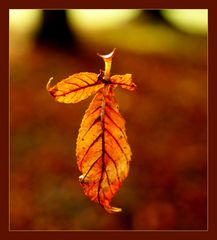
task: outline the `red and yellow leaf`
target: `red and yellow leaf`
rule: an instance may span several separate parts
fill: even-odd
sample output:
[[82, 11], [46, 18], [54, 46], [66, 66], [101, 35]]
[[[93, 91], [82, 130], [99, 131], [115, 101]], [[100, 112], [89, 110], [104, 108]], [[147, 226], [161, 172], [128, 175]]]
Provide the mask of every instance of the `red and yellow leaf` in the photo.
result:
[[82, 73], [75, 74], [63, 80], [52, 87], [50, 86], [50, 82], [51, 82], [53, 78], [50, 79], [47, 85], [47, 89], [49, 93], [53, 96], [56, 101], [63, 103], [76, 103], [80, 101], [85, 99], [91, 95], [95, 93], [101, 88], [105, 85], [103, 83], [98, 81], [98, 79], [97, 74], [88, 72], [80, 72]]
[[77, 140], [76, 152], [78, 168], [82, 174], [79, 179], [84, 189], [84, 192], [92, 201], [97, 202], [105, 208], [109, 213], [122, 211], [121, 208], [110, 207], [110, 202], [120, 187], [124, 179], [127, 177], [129, 169], [129, 163], [131, 159], [131, 150], [127, 141], [127, 137], [125, 131], [125, 121], [121, 115], [111, 86], [107, 85], [104, 89], [99, 90], [86, 112], [82, 121]]
[[132, 74], [126, 74], [124, 75], [113, 75], [111, 78], [111, 80], [112, 84], [119, 85], [123, 88], [130, 90], [135, 90], [136, 86], [136, 85], [137, 84], [133, 83], [132, 78]]
[[84, 99], [97, 92], [83, 118], [77, 140], [76, 152], [78, 168], [82, 174], [79, 178], [80, 182], [84, 189], [84, 193], [93, 201], [98, 203], [105, 208], [108, 213], [120, 212], [121, 208], [111, 207], [110, 202], [120, 187], [123, 181], [127, 177], [129, 170], [129, 165], [132, 153], [127, 140], [125, 129], [125, 121], [119, 112], [119, 108], [113, 92], [113, 89], [119, 85], [123, 88], [130, 90], [134, 90], [137, 86], [132, 81], [132, 74], [110, 76], [111, 65], [115, 50], [105, 56], [98, 54], [103, 60], [105, 64], [105, 71], [101, 70], [99, 75], [87, 72], [83, 72], [73, 75], [51, 87], [50, 84], [53, 78], [50, 79], [47, 85], [48, 92], [53, 96], [56, 101], [66, 103], [75, 103]]

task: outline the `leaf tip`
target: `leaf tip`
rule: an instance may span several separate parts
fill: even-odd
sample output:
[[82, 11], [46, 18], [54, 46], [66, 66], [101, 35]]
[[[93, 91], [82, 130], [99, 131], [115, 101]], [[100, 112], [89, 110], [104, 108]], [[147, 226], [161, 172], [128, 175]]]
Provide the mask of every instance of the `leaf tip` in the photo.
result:
[[51, 77], [48, 82], [46, 86], [47, 91], [50, 91], [50, 84], [53, 79], [53, 77]]
[[114, 213], [122, 212], [122, 209], [117, 207], [105, 206], [104, 208], [107, 212], [111, 214]]
[[137, 90], [137, 85], [134, 83], [132, 83], [132, 87], [131, 90]]

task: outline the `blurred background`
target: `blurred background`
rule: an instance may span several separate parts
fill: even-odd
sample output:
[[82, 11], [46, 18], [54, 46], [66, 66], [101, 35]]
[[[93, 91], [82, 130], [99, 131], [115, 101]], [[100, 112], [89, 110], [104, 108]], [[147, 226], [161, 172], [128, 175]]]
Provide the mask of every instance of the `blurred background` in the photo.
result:
[[[207, 40], [208, 14], [207, 10], [177, 10], [10, 10], [10, 229], [15, 230], [175, 230], [203, 230], [207, 228]], [[112, 68], [112, 74], [132, 73], [134, 81], [139, 87], [133, 92], [117, 88], [116, 93], [122, 115], [126, 120], [127, 135], [133, 154], [129, 175], [112, 201], [112, 205], [123, 208], [123, 213], [108, 215], [99, 205], [92, 202], [84, 195], [78, 180], [80, 174], [76, 165], [75, 152], [76, 140], [81, 121], [92, 97], [77, 104], [63, 104], [55, 102], [46, 90], [46, 82], [51, 77], [57, 82], [75, 73], [86, 71], [98, 73], [105, 66], [96, 53], [106, 54], [116, 47], [117, 49]]]

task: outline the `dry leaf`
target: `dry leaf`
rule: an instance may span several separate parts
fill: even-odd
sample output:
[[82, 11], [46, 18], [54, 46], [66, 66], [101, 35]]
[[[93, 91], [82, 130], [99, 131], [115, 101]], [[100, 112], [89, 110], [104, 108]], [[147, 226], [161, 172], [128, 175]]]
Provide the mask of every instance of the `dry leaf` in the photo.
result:
[[124, 75], [113, 75], [111, 78], [111, 82], [114, 84], [120, 85], [123, 88], [130, 90], [135, 90], [136, 88], [136, 84], [132, 82], [132, 74], [126, 74]]
[[98, 81], [98, 79], [97, 74], [93, 73], [85, 72], [80, 72], [82, 73], [75, 74], [63, 80], [56, 85], [50, 88], [50, 84], [53, 79], [51, 77], [47, 85], [47, 89], [50, 94], [54, 97], [56, 101], [64, 103], [76, 103], [80, 101], [85, 99], [91, 95], [95, 93], [101, 88], [105, 85], [104, 84]]
[[85, 194], [92, 200], [99, 203], [101, 205], [109, 212], [116, 212], [121, 211], [121, 209], [110, 206], [110, 201], [120, 187], [122, 182], [127, 176], [129, 169], [129, 164], [131, 156], [131, 152], [125, 131], [125, 122], [118, 109], [118, 105], [114, 96], [112, 88], [108, 85], [105, 89], [99, 91], [93, 100], [85, 114], [81, 124], [77, 141], [77, 147], [76, 152], [77, 158], [77, 162], [79, 169], [82, 173], [80, 177], [80, 181], [84, 189]]
[[99, 75], [86, 72], [75, 74], [63, 80], [51, 88], [50, 83], [52, 79], [50, 79], [47, 85], [47, 89], [57, 102], [75, 103], [85, 99], [92, 94], [98, 92], [92, 101], [83, 118], [77, 140], [76, 152], [78, 168], [82, 174], [79, 178], [81, 184], [84, 189], [84, 193], [93, 201], [98, 203], [105, 208], [108, 213], [116, 212], [120, 212], [121, 208], [112, 207], [110, 203], [115, 194], [120, 187], [123, 181], [127, 177], [129, 170], [129, 165], [132, 153], [127, 140], [125, 129], [125, 121], [119, 112], [119, 108], [112, 89], [120, 85], [124, 89], [133, 90], [137, 87], [132, 81], [132, 74], [110, 76], [111, 65], [114, 54], [114, 49], [109, 55], [98, 55], [103, 58], [105, 65], [105, 70], [101, 71]]

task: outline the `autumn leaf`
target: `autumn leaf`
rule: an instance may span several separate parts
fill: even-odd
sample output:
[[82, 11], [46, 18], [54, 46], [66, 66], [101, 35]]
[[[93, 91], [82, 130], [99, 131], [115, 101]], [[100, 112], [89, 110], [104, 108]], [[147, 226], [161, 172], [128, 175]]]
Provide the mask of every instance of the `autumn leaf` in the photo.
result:
[[105, 85], [104, 84], [98, 81], [98, 79], [97, 74], [93, 73], [85, 72], [80, 72], [82, 73], [75, 74], [63, 80], [56, 85], [50, 88], [50, 84], [53, 79], [51, 77], [47, 85], [47, 89], [50, 94], [54, 97], [56, 101], [64, 103], [76, 103], [80, 101], [85, 99], [91, 95], [95, 93], [101, 88]]
[[115, 84], [121, 86], [123, 88], [130, 90], [135, 90], [136, 88], [136, 84], [132, 82], [132, 74], [127, 74], [123, 75], [114, 75], [111, 77], [111, 81], [115, 86]]
[[84, 189], [84, 193], [92, 200], [99, 203], [101, 205], [109, 212], [118, 212], [122, 209], [110, 206], [110, 201], [120, 187], [122, 182], [128, 174], [131, 155], [131, 151], [127, 139], [125, 131], [125, 122], [118, 109], [118, 105], [114, 96], [112, 87], [108, 85], [105, 89], [99, 91], [93, 100], [85, 114], [81, 124], [77, 141], [77, 147], [76, 152], [77, 158], [77, 162], [79, 169], [82, 173], [80, 177], [80, 181]]
[[98, 54], [103, 60], [105, 64], [105, 69], [98, 74], [86, 72], [75, 74], [63, 80], [52, 87], [50, 86], [51, 78], [47, 85], [47, 90], [56, 101], [66, 103], [75, 103], [85, 99], [96, 92], [96, 95], [92, 101], [83, 118], [79, 131], [76, 148], [77, 165], [82, 174], [79, 179], [85, 194], [93, 201], [98, 203], [105, 208], [108, 213], [119, 212], [123, 209], [109, 205], [112, 199], [122, 184], [123, 180], [127, 177], [129, 170], [129, 164], [131, 160], [131, 150], [127, 140], [125, 129], [125, 121], [119, 112], [119, 108], [113, 90], [118, 86], [130, 90], [134, 90], [137, 86], [133, 83], [131, 74], [117, 75], [110, 76], [111, 65], [115, 50], [115, 48], [109, 55], [102, 55]]

